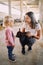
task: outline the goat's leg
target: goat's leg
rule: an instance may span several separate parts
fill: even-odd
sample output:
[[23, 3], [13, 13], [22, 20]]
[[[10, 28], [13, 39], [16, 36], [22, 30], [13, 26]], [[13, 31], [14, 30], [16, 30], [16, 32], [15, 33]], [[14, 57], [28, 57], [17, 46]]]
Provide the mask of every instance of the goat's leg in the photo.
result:
[[22, 54], [26, 55], [25, 54], [25, 46], [22, 46]]

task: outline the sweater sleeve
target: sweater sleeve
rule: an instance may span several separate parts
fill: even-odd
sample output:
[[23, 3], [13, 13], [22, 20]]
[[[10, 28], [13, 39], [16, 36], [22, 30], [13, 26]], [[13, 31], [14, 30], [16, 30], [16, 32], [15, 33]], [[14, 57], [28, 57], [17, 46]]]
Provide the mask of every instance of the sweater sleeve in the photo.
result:
[[8, 29], [6, 32], [7, 32], [7, 36], [8, 40], [12, 45], [13, 47], [14, 45], [14, 39], [13, 39], [11, 30]]

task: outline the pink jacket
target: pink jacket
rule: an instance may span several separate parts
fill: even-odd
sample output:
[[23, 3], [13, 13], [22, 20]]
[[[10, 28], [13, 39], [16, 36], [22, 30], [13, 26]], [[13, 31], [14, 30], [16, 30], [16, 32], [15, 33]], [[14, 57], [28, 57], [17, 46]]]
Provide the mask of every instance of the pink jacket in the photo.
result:
[[12, 30], [9, 26], [7, 29], [6, 27], [5, 33], [6, 39], [5, 37], [6, 41], [6, 45], [9, 46], [14, 46], [15, 45], [14, 42], [14, 35]]

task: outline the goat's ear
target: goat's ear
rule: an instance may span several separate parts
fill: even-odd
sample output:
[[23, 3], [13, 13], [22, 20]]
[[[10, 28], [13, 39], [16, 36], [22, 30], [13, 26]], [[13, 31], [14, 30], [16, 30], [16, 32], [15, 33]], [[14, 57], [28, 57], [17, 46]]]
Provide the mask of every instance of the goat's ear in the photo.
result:
[[20, 27], [19, 30], [20, 32]]

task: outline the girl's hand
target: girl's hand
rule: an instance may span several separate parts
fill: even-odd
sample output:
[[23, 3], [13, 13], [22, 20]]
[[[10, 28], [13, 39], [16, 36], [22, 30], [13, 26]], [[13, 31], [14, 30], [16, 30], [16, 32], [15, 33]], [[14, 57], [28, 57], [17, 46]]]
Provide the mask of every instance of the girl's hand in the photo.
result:
[[12, 44], [13, 48], [15, 45], [16, 44]]

